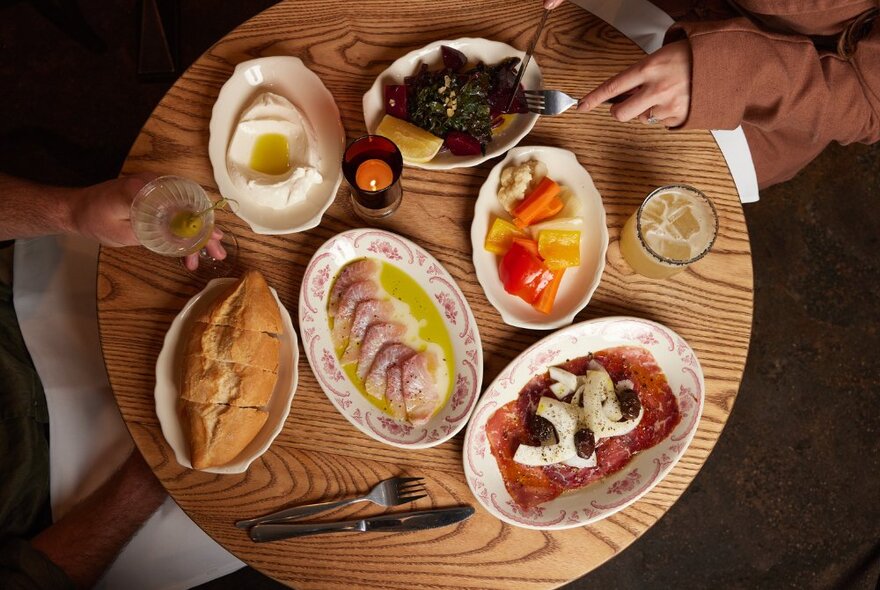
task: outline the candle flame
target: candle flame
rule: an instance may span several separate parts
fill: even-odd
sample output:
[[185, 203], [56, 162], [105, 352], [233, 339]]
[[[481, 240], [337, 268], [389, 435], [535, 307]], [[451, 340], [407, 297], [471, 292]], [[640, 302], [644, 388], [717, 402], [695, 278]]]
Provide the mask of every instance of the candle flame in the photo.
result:
[[372, 179], [370, 182], [370, 190], [372, 191], [376, 191], [377, 189], [377, 183], [375, 179]]

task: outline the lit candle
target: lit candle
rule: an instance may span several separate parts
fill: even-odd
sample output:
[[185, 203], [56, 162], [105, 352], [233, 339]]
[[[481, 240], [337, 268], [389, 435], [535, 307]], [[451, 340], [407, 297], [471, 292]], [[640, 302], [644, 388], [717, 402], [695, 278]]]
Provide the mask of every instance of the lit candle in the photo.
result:
[[392, 184], [393, 178], [392, 168], [385, 162], [379, 159], [369, 159], [360, 164], [356, 172], [356, 184], [361, 190], [370, 191], [380, 191], [385, 189]]

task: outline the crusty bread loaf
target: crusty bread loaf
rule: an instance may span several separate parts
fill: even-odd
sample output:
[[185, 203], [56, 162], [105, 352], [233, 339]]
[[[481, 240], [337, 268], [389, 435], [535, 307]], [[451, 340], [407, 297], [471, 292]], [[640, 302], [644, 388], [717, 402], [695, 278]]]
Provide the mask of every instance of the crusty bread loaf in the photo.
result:
[[184, 375], [181, 399], [198, 403], [212, 403], [233, 405], [239, 407], [263, 407], [269, 402], [278, 374], [274, 371], [267, 371], [253, 366], [210, 359], [199, 355], [190, 355], [184, 358], [187, 365]]
[[254, 408], [242, 408], [219, 404], [201, 404], [183, 400], [179, 406], [179, 414], [185, 431], [188, 432], [191, 452], [191, 461], [193, 468], [200, 469], [227, 464], [236, 458], [254, 438], [266, 422], [268, 415], [265, 411]]
[[248, 330], [240, 330], [233, 327], [196, 322], [193, 327], [185, 352], [186, 356], [195, 355], [202, 356], [207, 359], [232, 362], [274, 372], [278, 370], [280, 342], [277, 338], [263, 332]]
[[203, 321], [207, 324], [229, 326], [244, 330], [277, 334], [281, 332], [281, 318], [274, 298], [262, 274], [253, 270], [247, 272], [240, 282], [234, 284], [223, 293], [208, 310]]
[[189, 443], [192, 466], [197, 469], [219, 466], [231, 462], [257, 435], [268, 417], [265, 409], [276, 385], [280, 351], [281, 318], [277, 303], [262, 275], [256, 271], [248, 271], [243, 278], [221, 292], [215, 301], [196, 320], [185, 342], [181, 392], [178, 408], [183, 428]]

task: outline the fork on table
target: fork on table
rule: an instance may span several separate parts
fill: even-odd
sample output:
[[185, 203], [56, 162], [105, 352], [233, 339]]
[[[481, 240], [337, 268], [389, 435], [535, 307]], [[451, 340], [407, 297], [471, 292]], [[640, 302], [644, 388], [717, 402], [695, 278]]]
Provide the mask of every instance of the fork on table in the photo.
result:
[[[561, 91], [555, 90], [524, 90], [527, 108], [530, 112], [545, 116], [559, 115], [578, 104], [579, 101]], [[612, 104], [618, 103], [630, 97], [629, 93], [613, 97], [605, 102]]]
[[418, 500], [426, 496], [421, 477], [396, 477], [379, 482], [366, 494], [358, 497], [293, 507], [262, 516], [238, 521], [234, 524], [239, 528], [246, 529], [258, 524], [272, 522], [286, 522], [356, 503], [367, 501], [387, 507], [391, 507]]

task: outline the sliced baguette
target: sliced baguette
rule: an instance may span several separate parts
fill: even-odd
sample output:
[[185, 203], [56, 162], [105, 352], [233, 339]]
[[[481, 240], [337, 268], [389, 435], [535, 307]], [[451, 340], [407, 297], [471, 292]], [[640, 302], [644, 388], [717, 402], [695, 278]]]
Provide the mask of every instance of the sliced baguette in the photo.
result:
[[214, 360], [225, 361], [255, 367], [266, 371], [277, 372], [280, 352], [280, 342], [277, 337], [266, 333], [248, 330], [241, 330], [233, 327], [196, 322], [190, 335], [185, 352], [185, 356], [196, 355]]
[[263, 410], [252, 408], [242, 408], [217, 404], [202, 404], [181, 400], [178, 407], [182, 426], [190, 442], [191, 454], [191, 462], [194, 469], [202, 469], [224, 465], [234, 460], [255, 437], [267, 420], [268, 414]]
[[253, 440], [269, 417], [265, 409], [275, 388], [280, 355], [280, 341], [275, 335], [282, 332], [280, 309], [265, 280], [258, 271], [249, 271], [242, 279], [223, 291], [204, 313], [197, 317], [184, 346], [183, 371], [178, 410], [189, 445], [192, 464], [195, 469], [220, 466], [230, 462]]
[[209, 324], [235, 327], [242, 330], [279, 334], [282, 330], [280, 313], [275, 300], [262, 274], [253, 270], [247, 272], [240, 282], [233, 285], [216, 300], [200, 321]]
[[202, 355], [190, 355], [185, 358], [186, 369], [184, 375], [180, 399], [200, 403], [214, 403], [242, 407], [261, 408], [267, 405], [273, 392], [277, 378], [277, 372], [267, 371], [254, 366], [235, 363], [207, 358]]

